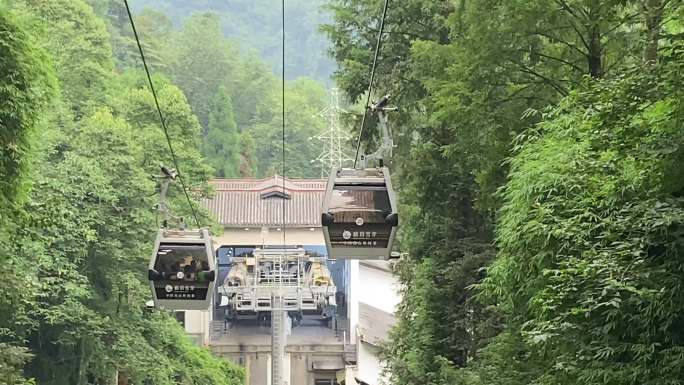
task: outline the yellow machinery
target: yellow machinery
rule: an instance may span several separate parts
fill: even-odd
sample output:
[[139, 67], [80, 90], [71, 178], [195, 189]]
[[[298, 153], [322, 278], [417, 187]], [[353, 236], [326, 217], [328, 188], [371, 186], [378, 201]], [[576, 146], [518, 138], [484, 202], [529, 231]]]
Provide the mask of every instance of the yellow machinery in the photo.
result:
[[311, 264], [307, 273], [307, 279], [311, 286], [329, 286], [333, 285], [330, 272], [324, 262], [320, 261], [313, 261]]

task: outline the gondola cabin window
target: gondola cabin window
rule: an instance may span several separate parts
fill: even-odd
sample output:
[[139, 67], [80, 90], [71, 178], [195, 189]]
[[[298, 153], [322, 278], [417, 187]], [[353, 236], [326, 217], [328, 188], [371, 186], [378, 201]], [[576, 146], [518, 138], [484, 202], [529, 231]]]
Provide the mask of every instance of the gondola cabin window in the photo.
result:
[[189, 244], [161, 244], [157, 253], [155, 269], [161, 276], [162, 280], [156, 281], [155, 288], [157, 299], [188, 299], [205, 300], [208, 293], [209, 280], [207, 276], [210, 271], [209, 262], [206, 253], [206, 247], [202, 244], [195, 245]]
[[148, 275], [154, 297], [155, 306], [160, 306], [170, 310], [205, 310], [210, 307], [214, 285], [215, 275], [215, 256], [210, 236], [207, 230], [171, 230], [161, 229], [158, 234], [155, 250], [149, 265]]
[[331, 173], [323, 202], [321, 220], [329, 258], [346, 259], [388, 259], [392, 253], [392, 246], [398, 224], [398, 214], [388, 168], [373, 168], [371, 169], [338, 169]]
[[386, 248], [388, 243], [391, 229], [386, 223], [386, 218], [392, 211], [388, 192], [384, 186], [355, 186], [337, 186], [333, 187], [331, 202], [328, 212], [334, 215], [335, 223], [328, 226], [332, 245], [339, 247], [356, 247], [361, 246], [379, 248]]

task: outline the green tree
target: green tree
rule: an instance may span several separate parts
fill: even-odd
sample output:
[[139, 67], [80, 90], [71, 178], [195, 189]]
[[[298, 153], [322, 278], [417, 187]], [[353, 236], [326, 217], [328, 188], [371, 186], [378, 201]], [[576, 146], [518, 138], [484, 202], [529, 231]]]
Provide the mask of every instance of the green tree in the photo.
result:
[[0, 64], [0, 98], [3, 102], [0, 108], [0, 145], [2, 152], [0, 159], [0, 207], [5, 208], [10, 206], [26, 188], [23, 178], [31, 159], [31, 145], [36, 129], [40, 122], [40, 113], [53, 95], [55, 80], [46, 52], [39, 47], [33, 37], [26, 32], [26, 22], [22, 23], [16, 13], [8, 10], [4, 2], [0, 2], [0, 36], [1, 40], [0, 55], [4, 60]]
[[34, 142], [37, 138], [37, 132], [42, 122], [41, 115], [45, 110], [46, 105], [54, 95], [55, 81], [49, 57], [30, 34], [27, 22], [0, 1], [0, 78], [0, 140], [0, 224], [0, 262], [3, 267], [0, 279], [0, 377], [12, 384], [27, 384], [23, 374], [23, 365], [32, 358], [24, 343], [22, 327], [16, 327], [27, 321], [32, 291], [31, 262], [15, 257], [12, 244], [18, 240], [17, 233], [22, 232], [20, 207], [27, 199], [35, 153]]
[[199, 119], [203, 127], [207, 128], [212, 101], [217, 94], [221, 85], [227, 85], [231, 89], [233, 79], [238, 70], [237, 58], [239, 55], [237, 46], [223, 37], [218, 15], [211, 13], [202, 13], [193, 15], [185, 21], [182, 28], [176, 35], [172, 43], [172, 60], [169, 70], [170, 77], [184, 92], [194, 112]]
[[241, 178], [254, 177], [256, 166], [255, 152], [256, 144], [253, 138], [248, 131], [243, 131], [240, 136], [240, 167], [239, 169]]
[[88, 110], [104, 103], [110, 88], [114, 65], [109, 37], [104, 21], [97, 16], [89, 5], [82, 0], [17, 0], [18, 4], [24, 8], [26, 12], [38, 18], [43, 22], [34, 27], [41, 30], [43, 45], [52, 56], [60, 83], [62, 97], [73, 112], [79, 117], [85, 115]]
[[545, 115], [546, 119], [528, 138], [512, 161], [512, 173], [504, 191], [505, 201], [497, 234], [501, 250], [486, 285], [487, 292], [496, 296], [510, 314], [511, 323], [522, 330], [527, 343], [544, 353], [542, 384], [648, 384], [677, 383], [682, 378], [680, 353], [684, 347], [679, 316], [684, 305], [678, 292], [682, 274], [681, 252], [684, 241], [684, 208], [681, 164], [684, 160], [684, 131], [681, 124], [684, 112], [679, 89], [684, 50], [678, 41], [659, 67], [636, 69], [622, 79], [594, 83], [588, 89], [573, 93]]
[[[179, 0], [143, 0], [133, 3], [135, 9], [151, 8], [163, 11], [178, 25], [185, 23], [190, 16], [196, 13], [211, 12], [217, 14], [220, 18], [222, 33], [227, 37], [240, 43], [241, 47], [255, 52], [262, 62], [266, 63], [266, 71], [280, 73], [280, 52], [281, 41], [280, 37], [281, 13], [278, 3], [266, 1], [236, 0], [228, 2], [211, 0], [190, 2]], [[335, 69], [332, 61], [326, 54], [329, 43], [322, 34], [317, 31], [318, 26], [329, 21], [329, 15], [322, 8], [326, 0], [289, 0], [286, 4], [286, 48], [288, 57], [286, 68], [287, 79], [292, 80], [304, 76], [313, 78], [320, 82], [328, 83], [330, 76]]]
[[[207, 165], [200, 151], [202, 140], [202, 129], [183, 92], [163, 76], [155, 76], [153, 79], [175, 153], [181, 168], [182, 176], [192, 196], [198, 199], [205, 196], [208, 191], [207, 181], [211, 174], [211, 167]], [[141, 161], [148, 175], [159, 175], [159, 164], [174, 166], [165, 135], [161, 126], [153, 97], [148, 88], [146, 76], [141, 71], [131, 71], [123, 74], [121, 81], [125, 86], [113, 102], [114, 114], [123, 118], [134, 127], [136, 141], [142, 142], [145, 154]], [[170, 197], [182, 197], [179, 201], [170, 201], [172, 211], [185, 218], [188, 223], [194, 222], [190, 209], [180, 188], [169, 190]], [[193, 203], [202, 223], [208, 223], [209, 215], [195, 203]]]
[[[65, 137], [57, 135], [44, 142], [46, 147], [40, 173], [41, 178], [26, 209], [29, 214], [24, 227], [30, 229], [22, 244], [36, 245], [29, 249], [19, 248], [19, 257], [36, 260], [39, 286], [30, 318], [32, 326], [27, 337], [35, 355], [27, 370], [43, 384], [63, 383], [84, 384], [91, 380], [108, 381], [116, 374], [135, 383], [152, 380], [161, 384], [174, 383], [179, 378], [195, 384], [200, 378], [225, 376], [218, 384], [232, 384], [241, 377], [241, 371], [230, 365], [215, 362], [185, 340], [182, 329], [168, 314], [145, 311], [144, 304], [149, 297], [149, 289], [143, 280], [143, 271], [149, 256], [155, 220], [151, 209], [156, 199], [149, 193], [155, 189], [144, 158], [155, 155], [157, 144], [152, 140], [142, 140], [139, 130], [104, 107], [78, 123], [78, 128]], [[171, 196], [175, 206], [180, 206], [185, 199], [181, 193]], [[179, 148], [179, 153], [198, 152], [198, 148]], [[191, 175], [191, 168], [184, 171], [188, 180], [196, 180]], [[168, 335], [168, 341], [160, 342], [158, 335]], [[203, 362], [198, 362], [195, 355], [205, 355]], [[97, 160], [90, 155], [94, 152], [98, 154]]]
[[[326, 106], [325, 91], [319, 83], [307, 78], [302, 78], [287, 83], [285, 93], [285, 175], [289, 177], [320, 177], [320, 171], [312, 167], [311, 163], [318, 155], [318, 150], [310, 139], [324, 127], [325, 122], [316, 115]], [[275, 111], [280, 112], [282, 108], [282, 99], [272, 95], [272, 106], [273, 116], [270, 120], [258, 123], [248, 129], [249, 134], [253, 137], [256, 143], [257, 174], [259, 177], [282, 173], [282, 142], [283, 138], [282, 125], [282, 114]]]
[[209, 115], [208, 131], [204, 138], [203, 149], [204, 156], [208, 159], [209, 164], [214, 168], [216, 176], [232, 178], [239, 176], [240, 160], [240, 146], [241, 144], [240, 135], [233, 117], [233, 110], [231, 100], [224, 87], [220, 87], [218, 92], [213, 102], [211, 111]]
[[[0, 12], [0, 72], [7, 75], [0, 80], [0, 92], [7, 91], [5, 109], [0, 108], [4, 144], [15, 152], [2, 166], [8, 169], [2, 180], [14, 189], [2, 190], [0, 248], [4, 274], [0, 280], [0, 371], [5, 382], [23, 384], [25, 377], [42, 384], [73, 384], [108, 383], [118, 377], [119, 382], [160, 384], [203, 383], [234, 385], [243, 383], [244, 372], [235, 365], [213, 358], [207, 350], [191, 345], [182, 328], [167, 312], [145, 310], [150, 291], [143, 274], [151, 249], [151, 242], [156, 225], [153, 211], [155, 184], [150, 174], [158, 174], [159, 163], [172, 164], [151, 95], [141, 74], [132, 72], [120, 76], [100, 71], [114, 61], [102, 51], [109, 39], [103, 21], [84, 2], [38, 4], [17, 1], [14, 10]], [[201, 129], [182, 92], [162, 78], [158, 78], [159, 96], [169, 123], [169, 132], [182, 165], [183, 176], [198, 199], [204, 193], [210, 168], [204, 163], [199, 150]], [[183, 194], [174, 189], [170, 200], [177, 213], [187, 216], [189, 210]], [[58, 72], [59, 87], [51, 80], [49, 63], [67, 63], [74, 73]], [[59, 88], [61, 97], [46, 106], [52, 88]], [[39, 46], [56, 57], [51, 59]], [[97, 37], [105, 38], [98, 46]]]
[[[397, 270], [403, 283], [403, 302], [398, 310], [399, 322], [385, 351], [389, 374], [394, 384], [433, 383], [441, 384], [476, 381], [478, 369], [470, 370], [471, 363], [479, 368], [491, 368], [487, 362], [477, 361], [481, 351], [493, 359], [492, 352], [518, 351], [529, 355], [528, 346], [509, 346], [521, 333], [516, 327], [508, 332], [512, 338], [493, 338], [506, 328], [507, 318], [502, 316], [503, 308], [477, 297], [475, 287], [485, 276], [484, 269], [497, 254], [494, 245], [495, 215], [502, 205], [497, 192], [507, 179], [510, 153], [518, 147], [514, 138], [525, 135], [542, 117], [540, 111], [555, 104], [574, 89], [582, 89], [601, 79], [621, 78], [628, 69], [643, 65], [647, 47], [663, 47], [661, 20], [681, 12], [673, 2], [495, 1], [456, 2], [411, 0], [390, 5], [377, 71], [376, 96], [389, 92], [402, 110], [391, 117], [397, 142], [393, 172], [401, 195], [402, 227], [399, 246], [411, 255]], [[334, 23], [323, 28], [333, 42], [332, 53], [340, 66], [336, 79], [354, 102], [366, 93], [383, 1], [342, 0], [331, 3]], [[504, 379], [515, 365], [500, 367]], [[521, 385], [534, 376], [524, 372], [520, 377]], [[491, 372], [484, 381], [494, 381]], [[517, 366], [523, 372], [531, 369]]]
[[[268, 175], [279, 170], [282, 156], [277, 154], [281, 134], [280, 93], [280, 83], [263, 60], [253, 51], [241, 49], [236, 42], [223, 36], [220, 14], [211, 12], [197, 12], [189, 18], [183, 18], [182, 28], [173, 31], [169, 19], [157, 10], [144, 9], [136, 18], [143, 49], [155, 56], [150, 61], [157, 71], [165, 74], [182, 89], [194, 112], [199, 118], [205, 140], [203, 150], [208, 162], [214, 166], [218, 175], [233, 176]], [[288, 112], [287, 126], [293, 144], [289, 145], [287, 157], [291, 160], [287, 172], [294, 176], [315, 175], [309, 163], [314, 157], [314, 143], [307, 140], [322, 124], [314, 116], [320, 109], [325, 96], [321, 84], [303, 78], [289, 82], [294, 86], [288, 86], [289, 102], [300, 106]], [[111, 3], [100, 13], [107, 14], [113, 34], [113, 43], [120, 67], [129, 68], [137, 53], [127, 47], [131, 44], [129, 27], [121, 14], [120, 6]], [[225, 142], [237, 143], [222, 131], [209, 126], [217, 96], [221, 91], [231, 100], [233, 119], [244, 142], [237, 163], [231, 146], [225, 147]], [[225, 167], [231, 164], [239, 164], [232, 172]]]
[[[95, 6], [99, 6], [98, 13], [107, 20], [116, 67], [121, 71], [140, 68], [141, 62], [138, 49], [124, 3], [119, 0], [95, 0]], [[148, 66], [153, 72], [168, 71], [168, 65], [171, 55], [169, 51], [169, 40], [173, 32], [173, 25], [170, 19], [162, 12], [146, 8], [134, 16], [137, 30], [145, 55]]]

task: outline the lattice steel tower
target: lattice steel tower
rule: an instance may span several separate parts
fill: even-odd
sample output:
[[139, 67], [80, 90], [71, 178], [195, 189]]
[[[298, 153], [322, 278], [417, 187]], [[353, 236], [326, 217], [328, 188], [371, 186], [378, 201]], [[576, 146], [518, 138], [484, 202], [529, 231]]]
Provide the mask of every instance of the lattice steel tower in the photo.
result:
[[339, 107], [339, 92], [337, 88], [332, 88], [330, 95], [330, 103], [328, 107], [321, 111], [318, 115], [326, 119], [328, 123], [328, 127], [315, 137], [322, 143], [322, 153], [311, 163], [317, 163], [321, 169], [321, 177], [327, 176], [331, 169], [342, 167], [345, 162], [351, 162], [353, 159], [345, 153], [344, 148], [351, 136], [342, 129], [340, 122], [340, 114], [348, 112]]

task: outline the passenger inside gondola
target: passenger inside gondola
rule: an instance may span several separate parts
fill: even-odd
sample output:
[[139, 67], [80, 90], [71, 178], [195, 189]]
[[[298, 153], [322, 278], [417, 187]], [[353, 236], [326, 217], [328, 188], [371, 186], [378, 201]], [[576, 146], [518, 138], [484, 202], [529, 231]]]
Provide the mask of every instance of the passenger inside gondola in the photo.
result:
[[201, 270], [197, 272], [197, 282], [206, 282], [210, 280], [209, 278], [209, 274], [210, 270], [209, 265], [207, 261], [203, 261], [201, 264]]
[[189, 231], [184, 232], [161, 229], [158, 234], [156, 249], [148, 266], [148, 277], [154, 298], [155, 307], [159, 306], [170, 310], [205, 310], [210, 308], [215, 276], [213, 253], [210, 236], [207, 230]]
[[209, 265], [206, 259], [204, 247], [194, 246], [178, 246], [175, 245], [161, 248], [157, 255], [157, 259], [155, 263], [155, 269], [161, 276], [164, 280], [195, 282], [200, 280], [199, 273], [203, 271], [209, 272]]
[[[194, 281], [195, 279], [195, 265], [194, 267], [195, 261], [191, 259], [191, 262], [187, 263], [183, 266], [183, 271], [184, 275], [183, 279], [186, 281]], [[192, 258], [189, 255], [187, 258], [186, 256], [186, 261]]]

